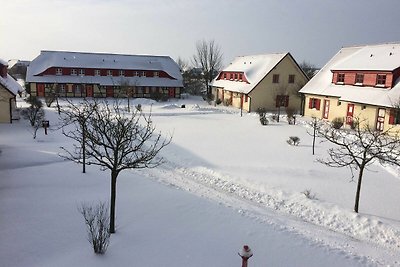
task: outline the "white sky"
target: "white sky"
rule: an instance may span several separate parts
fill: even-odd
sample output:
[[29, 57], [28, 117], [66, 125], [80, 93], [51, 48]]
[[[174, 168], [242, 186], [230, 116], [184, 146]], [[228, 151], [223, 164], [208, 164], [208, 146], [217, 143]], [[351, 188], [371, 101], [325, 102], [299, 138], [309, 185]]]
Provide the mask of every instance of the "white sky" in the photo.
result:
[[2, 0], [0, 6], [0, 58], [33, 60], [42, 50], [58, 50], [142, 54], [168, 55], [175, 59], [179, 57], [189, 60], [195, 52], [195, 41], [203, 39], [209, 40], [213, 39], [220, 45], [224, 55], [224, 63], [228, 64], [235, 56], [289, 51], [299, 63], [304, 60], [322, 67], [342, 46], [400, 41], [400, 0], [354, 0], [350, 1], [342, 0], [201, 0], [151, 0]]

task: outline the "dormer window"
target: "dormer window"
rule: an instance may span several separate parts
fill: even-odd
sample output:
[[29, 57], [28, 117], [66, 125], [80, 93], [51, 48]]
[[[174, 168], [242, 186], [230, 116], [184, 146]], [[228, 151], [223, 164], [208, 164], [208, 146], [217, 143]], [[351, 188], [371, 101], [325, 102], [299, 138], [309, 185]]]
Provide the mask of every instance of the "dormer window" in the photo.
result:
[[345, 74], [343, 73], [338, 73], [337, 79], [337, 83], [340, 84], [344, 84], [345, 78]]
[[61, 68], [57, 68], [56, 71], [56, 75], [62, 75], [62, 69]]
[[377, 80], [376, 85], [379, 86], [385, 86], [386, 82], [386, 75], [384, 74], [377, 74]]
[[77, 70], [75, 69], [71, 69], [71, 75], [77, 75]]
[[112, 70], [107, 70], [107, 76], [113, 76], [113, 74]]
[[238, 74], [236, 72], [234, 75], [234, 79], [237, 80], [238, 78]]
[[84, 76], [85, 74], [85, 70], [83, 69], [79, 69], [79, 74], [80, 76]]
[[146, 77], [146, 72], [144, 71], [142, 71], [141, 75], [142, 77]]
[[159, 72], [155, 71], [153, 74], [154, 77], [159, 77]]
[[94, 72], [95, 76], [101, 76], [101, 74], [100, 70], [96, 69]]
[[356, 74], [355, 83], [357, 85], [362, 85], [364, 82], [364, 74], [362, 73], [358, 73]]
[[125, 76], [125, 74], [124, 70], [119, 70], [119, 76]]
[[134, 74], [134, 76], [139, 76], [139, 72], [137, 71], [135, 71]]
[[242, 81], [243, 80], [243, 76], [240, 72], [239, 77], [239, 81]]

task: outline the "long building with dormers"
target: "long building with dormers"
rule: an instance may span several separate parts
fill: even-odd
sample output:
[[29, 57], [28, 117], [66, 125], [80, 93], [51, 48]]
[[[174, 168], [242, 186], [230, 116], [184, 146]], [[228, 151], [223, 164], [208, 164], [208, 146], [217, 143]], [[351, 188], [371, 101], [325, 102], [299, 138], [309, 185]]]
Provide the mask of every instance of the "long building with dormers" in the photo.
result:
[[59, 96], [64, 97], [123, 97], [128, 94], [132, 97], [142, 97], [149, 98], [156, 94], [172, 98], [179, 98], [183, 87], [183, 81], [179, 67], [171, 57], [167, 56], [139, 55], [132, 55], [97, 53], [54, 51], [41, 51], [40, 55], [33, 60], [28, 67], [26, 80], [30, 87], [31, 94], [40, 97], [46, 97], [55, 87]]

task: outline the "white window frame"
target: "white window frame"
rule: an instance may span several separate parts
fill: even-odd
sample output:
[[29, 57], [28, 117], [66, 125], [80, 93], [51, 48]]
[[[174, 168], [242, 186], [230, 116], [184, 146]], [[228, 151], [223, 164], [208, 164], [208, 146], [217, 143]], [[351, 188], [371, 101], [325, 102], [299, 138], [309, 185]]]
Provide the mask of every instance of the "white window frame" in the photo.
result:
[[94, 74], [96, 76], [101, 76], [101, 71], [99, 69], [95, 69]]
[[84, 76], [85, 74], [85, 70], [83, 69], [79, 69], [79, 76]]
[[56, 75], [62, 75], [62, 68], [57, 68], [56, 71]]
[[107, 70], [107, 76], [113, 76], [113, 71], [111, 70]]
[[77, 70], [75, 69], [71, 69], [71, 75], [76, 76], [77, 74]]

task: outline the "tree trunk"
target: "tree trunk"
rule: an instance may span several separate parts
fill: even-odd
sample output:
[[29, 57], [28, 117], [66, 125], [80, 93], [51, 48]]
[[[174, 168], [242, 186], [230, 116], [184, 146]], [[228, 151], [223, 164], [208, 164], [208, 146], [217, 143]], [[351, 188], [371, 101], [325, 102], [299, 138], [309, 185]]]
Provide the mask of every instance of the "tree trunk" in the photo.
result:
[[110, 228], [109, 230], [110, 234], [115, 233], [115, 213], [116, 195], [116, 185], [118, 173], [114, 171], [112, 171], [111, 178], [111, 193], [110, 212]]
[[85, 127], [82, 127], [82, 154], [83, 152], [82, 159], [82, 165], [83, 167], [82, 172], [85, 173], [86, 171], [86, 132]]
[[358, 179], [356, 195], [355, 202], [354, 210], [357, 214], [358, 213], [359, 207], [359, 203], [361, 187], [362, 180], [364, 168], [364, 166], [360, 167]]
[[316, 120], [317, 119], [314, 119], [313, 126], [313, 136], [312, 151], [313, 155], [315, 155], [315, 147], [316, 131], [317, 126], [316, 123], [317, 123]]

